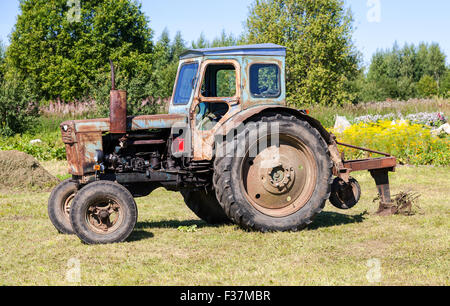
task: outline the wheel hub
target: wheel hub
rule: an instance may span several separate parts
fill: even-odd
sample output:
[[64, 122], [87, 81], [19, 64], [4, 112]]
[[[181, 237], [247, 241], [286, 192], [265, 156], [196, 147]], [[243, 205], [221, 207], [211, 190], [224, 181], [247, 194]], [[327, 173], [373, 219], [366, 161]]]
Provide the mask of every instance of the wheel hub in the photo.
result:
[[284, 165], [283, 163], [279, 163], [277, 167], [266, 169], [261, 168], [261, 175], [264, 189], [268, 192], [274, 194], [278, 194], [278, 195], [286, 193], [291, 189], [294, 183], [295, 179], [295, 173], [294, 168], [290, 165]]
[[107, 204], [100, 204], [92, 205], [88, 210], [88, 220], [91, 226], [98, 232], [102, 232], [107, 233], [113, 230], [116, 226], [120, 218], [120, 205], [110, 202]]

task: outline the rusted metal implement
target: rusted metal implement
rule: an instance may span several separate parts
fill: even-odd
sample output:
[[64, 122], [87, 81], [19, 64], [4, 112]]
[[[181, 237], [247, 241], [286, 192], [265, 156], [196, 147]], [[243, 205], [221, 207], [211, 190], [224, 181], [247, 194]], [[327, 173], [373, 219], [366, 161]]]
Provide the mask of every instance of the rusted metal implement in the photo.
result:
[[[264, 44], [210, 49], [190, 50], [182, 54], [168, 114], [127, 117], [126, 91], [116, 89], [114, 66], [111, 61], [111, 77], [110, 118], [64, 122], [61, 126], [69, 167], [72, 178], [56, 188], [49, 199], [49, 215], [56, 228], [63, 233], [75, 233], [85, 243], [111, 243], [125, 241], [134, 227], [137, 219], [137, 208], [133, 198], [146, 196], [159, 187], [181, 192], [189, 208], [202, 219], [209, 223], [234, 222], [245, 228], [262, 231], [281, 231], [300, 230], [312, 222], [314, 216], [320, 213], [328, 199], [335, 207], [348, 210], [358, 203], [362, 192], [359, 183], [349, 175], [356, 171], [370, 171], [377, 185], [381, 201], [378, 213], [385, 215], [392, 213], [388, 173], [395, 170], [397, 160], [388, 154], [341, 143], [307, 112], [286, 107], [285, 48], [274, 44]], [[346, 161], [337, 146], [344, 146], [384, 156], [364, 160]]]
[[386, 216], [394, 214], [395, 212], [392, 208], [392, 203], [389, 180], [389, 172], [394, 172], [397, 164], [396, 158], [391, 156], [390, 154], [355, 146], [338, 142], [335, 143], [338, 145], [385, 156], [386, 157], [360, 160], [345, 161], [344, 155], [342, 159], [343, 161], [343, 168], [336, 174], [347, 183], [349, 179], [348, 174], [359, 171], [369, 171], [374, 179], [380, 196], [380, 206], [377, 214]]

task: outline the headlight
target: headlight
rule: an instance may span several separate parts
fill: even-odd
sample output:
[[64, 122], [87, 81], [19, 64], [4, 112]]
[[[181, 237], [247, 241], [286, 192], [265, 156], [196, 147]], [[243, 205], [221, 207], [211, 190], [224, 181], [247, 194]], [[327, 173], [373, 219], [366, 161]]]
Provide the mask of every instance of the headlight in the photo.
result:
[[64, 125], [63, 127], [63, 131], [66, 132], [69, 130], [69, 126], [68, 125]]

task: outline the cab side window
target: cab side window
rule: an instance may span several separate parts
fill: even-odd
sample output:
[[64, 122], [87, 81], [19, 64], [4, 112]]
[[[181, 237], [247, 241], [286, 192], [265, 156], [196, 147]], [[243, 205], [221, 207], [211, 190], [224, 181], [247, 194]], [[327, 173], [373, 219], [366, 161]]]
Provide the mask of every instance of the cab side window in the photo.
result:
[[236, 95], [236, 71], [234, 65], [215, 65], [213, 64], [208, 66], [205, 73], [205, 77], [202, 84], [202, 97], [214, 97], [218, 98], [233, 97]]
[[277, 64], [253, 64], [250, 68], [250, 90], [253, 97], [258, 98], [274, 98], [279, 97], [281, 93], [280, 74], [280, 70]]

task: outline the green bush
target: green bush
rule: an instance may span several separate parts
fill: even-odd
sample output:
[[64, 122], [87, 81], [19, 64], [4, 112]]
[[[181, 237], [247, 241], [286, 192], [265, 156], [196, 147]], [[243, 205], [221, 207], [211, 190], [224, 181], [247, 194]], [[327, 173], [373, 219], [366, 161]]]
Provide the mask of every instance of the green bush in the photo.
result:
[[35, 86], [30, 82], [21, 82], [16, 78], [12, 78], [3, 81], [0, 85], [0, 135], [9, 136], [26, 131], [26, 130], [38, 115], [37, 98], [34, 94], [35, 90]]
[[[26, 134], [21, 135], [17, 134], [11, 137], [0, 137], [0, 151], [4, 151], [17, 150], [31, 155], [41, 161], [56, 160], [65, 160], [66, 156], [65, 147], [61, 139], [61, 135], [59, 131], [54, 131], [56, 132], [38, 134], [34, 135]], [[33, 144], [32, 145], [31, 141], [39, 139], [42, 142]]]
[[438, 85], [434, 78], [428, 75], [424, 75], [421, 79], [417, 84], [417, 90], [420, 97], [425, 98], [429, 98], [434, 96], [438, 94]]
[[441, 78], [439, 86], [440, 96], [441, 96], [445, 98], [450, 98], [450, 69], [448, 69], [446, 73], [442, 79]]

